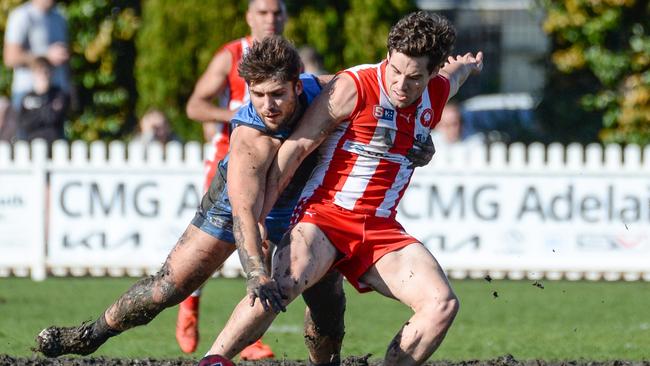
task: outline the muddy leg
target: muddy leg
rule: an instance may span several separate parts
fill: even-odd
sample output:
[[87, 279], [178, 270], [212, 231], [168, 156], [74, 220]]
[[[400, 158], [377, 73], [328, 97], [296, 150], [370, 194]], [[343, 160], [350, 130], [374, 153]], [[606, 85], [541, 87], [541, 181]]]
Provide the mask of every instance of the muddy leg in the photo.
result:
[[305, 328], [304, 332], [305, 342], [309, 352], [309, 362], [314, 365], [339, 365], [342, 341], [345, 333], [344, 316], [346, 303], [341, 274], [337, 271], [331, 271], [317, 283], [303, 293], [303, 298], [307, 306], [305, 313]]
[[170, 253], [160, 271], [155, 275], [141, 279], [128, 290], [94, 322], [71, 328], [51, 327], [41, 331], [37, 338], [37, 350], [50, 357], [54, 357], [64, 354], [77, 354], [86, 355], [92, 353], [109, 338], [135, 326], [147, 324], [165, 308], [176, 305], [202, 284], [234, 250], [234, 245], [218, 240], [190, 224]]

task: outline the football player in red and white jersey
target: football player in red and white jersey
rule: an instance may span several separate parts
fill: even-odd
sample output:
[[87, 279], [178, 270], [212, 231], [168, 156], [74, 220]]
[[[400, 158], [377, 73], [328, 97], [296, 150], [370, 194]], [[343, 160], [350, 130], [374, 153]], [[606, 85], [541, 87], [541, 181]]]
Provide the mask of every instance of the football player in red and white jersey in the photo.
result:
[[[206, 69], [197, 82], [186, 107], [186, 113], [189, 118], [203, 123], [204, 137], [210, 143], [211, 149], [205, 161], [205, 169], [204, 192], [208, 189], [216, 171], [218, 164], [228, 152], [230, 130], [229, 121], [240, 106], [249, 100], [248, 88], [244, 79], [239, 76], [237, 69], [243, 55], [254, 41], [260, 41], [269, 35], [282, 35], [287, 18], [286, 7], [282, 0], [250, 0], [246, 18], [251, 31], [249, 36], [234, 40], [226, 44], [218, 50]], [[199, 289], [180, 304], [177, 322], [176, 337], [180, 347], [186, 353], [194, 352], [198, 343], [198, 314], [201, 289]], [[273, 352], [269, 346], [259, 341], [246, 348], [240, 355], [243, 359], [255, 360], [274, 357]], [[221, 96], [219, 103], [214, 102]]]
[[[401, 19], [389, 32], [387, 59], [375, 65], [363, 65], [340, 72], [308, 109], [297, 128], [281, 147], [268, 177], [264, 212], [271, 206], [302, 160], [319, 145], [320, 161], [303, 192], [302, 198], [294, 214], [294, 226], [281, 242], [274, 256], [273, 283], [268, 283], [265, 293], [270, 303], [288, 303], [333, 268], [338, 269], [360, 293], [375, 290], [410, 307], [415, 314], [403, 324], [388, 348], [383, 365], [419, 365], [426, 361], [441, 343], [459, 308], [459, 302], [437, 260], [417, 239], [409, 235], [395, 219], [396, 208], [409, 182], [414, 168], [406, 157], [416, 141], [423, 142], [440, 118], [443, 107], [470, 75], [480, 73], [483, 65], [483, 53], [450, 56], [455, 38], [455, 29], [445, 18], [417, 11]], [[219, 338], [262, 334], [280, 309], [268, 312], [256, 303], [257, 323], [226, 327]], [[249, 306], [249, 301], [246, 297], [236, 308], [232, 318]], [[216, 341], [210, 352], [219, 353]]]

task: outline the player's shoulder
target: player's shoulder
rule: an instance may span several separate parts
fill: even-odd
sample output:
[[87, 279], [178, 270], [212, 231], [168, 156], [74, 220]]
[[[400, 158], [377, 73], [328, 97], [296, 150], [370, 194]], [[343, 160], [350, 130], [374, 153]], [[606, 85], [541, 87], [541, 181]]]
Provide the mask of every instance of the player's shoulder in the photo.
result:
[[310, 104], [317, 95], [322, 91], [322, 86], [318, 80], [318, 78], [316, 75], [309, 73], [302, 73], [299, 78], [303, 85], [303, 92], [307, 98], [307, 103]]
[[429, 86], [439, 87], [444, 86], [449, 86], [450, 82], [445, 76], [441, 74], [438, 74], [432, 78], [429, 82]]
[[226, 50], [232, 53], [240, 53], [243, 51], [244, 45], [247, 42], [245, 38], [239, 38], [228, 42], [224, 44], [221, 48], [221, 50]]
[[263, 125], [261, 121], [257, 115], [256, 111], [254, 107], [250, 101], [248, 101], [240, 107], [230, 121], [235, 125], [244, 124], [250, 125], [251, 124], [261, 124]]
[[377, 73], [377, 69], [380, 67], [381, 63], [375, 64], [361, 64], [344, 70], [343, 72], [356, 78], [376, 77]]
[[428, 84], [429, 95], [433, 98], [438, 97], [442, 99], [446, 102], [448, 96], [450, 91], [450, 81], [444, 75], [438, 74], [431, 79]]

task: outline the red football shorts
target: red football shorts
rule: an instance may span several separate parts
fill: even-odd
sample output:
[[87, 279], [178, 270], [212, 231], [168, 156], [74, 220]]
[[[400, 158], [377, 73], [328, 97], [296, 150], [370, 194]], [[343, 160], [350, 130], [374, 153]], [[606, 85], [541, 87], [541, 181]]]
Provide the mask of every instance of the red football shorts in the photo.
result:
[[367, 292], [373, 290], [365, 284], [359, 282], [359, 278], [373, 265], [386, 254], [397, 250], [419, 241], [405, 232], [402, 226], [393, 218], [388, 218], [356, 213], [332, 204], [307, 202], [298, 210], [295, 222], [310, 223], [316, 225], [327, 237], [334, 246], [342, 253], [343, 257], [334, 264], [334, 268], [340, 271], [359, 292]]

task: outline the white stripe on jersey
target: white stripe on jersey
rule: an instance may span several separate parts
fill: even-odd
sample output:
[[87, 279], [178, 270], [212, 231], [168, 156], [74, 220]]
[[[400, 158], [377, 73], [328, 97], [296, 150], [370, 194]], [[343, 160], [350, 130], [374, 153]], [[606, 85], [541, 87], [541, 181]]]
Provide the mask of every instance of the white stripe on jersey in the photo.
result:
[[318, 149], [318, 163], [312, 172], [311, 175], [302, 191], [299, 201], [310, 198], [314, 193], [322, 184], [337, 146], [338, 146], [340, 140], [348, 128], [349, 122], [344, 122], [336, 128], [336, 130], [322, 143]]
[[396, 176], [392, 186], [386, 193], [385, 197], [383, 201], [379, 206], [376, 211], [376, 216], [383, 217], [389, 217], [399, 198], [401, 192], [409, 182], [413, 169], [409, 168], [408, 164], [406, 165], [402, 164]]
[[206, 159], [205, 157], [206, 162], [213, 162], [217, 153], [219, 143], [223, 138], [224, 134], [223, 131], [227, 124], [221, 123], [215, 123], [215, 132], [212, 138], [208, 149], [206, 153]]
[[349, 210], [353, 210], [358, 199], [359, 199], [363, 196], [370, 181], [375, 173], [377, 167], [381, 160], [375, 157], [371, 157], [358, 155], [354, 165], [340, 191], [335, 194], [334, 203], [339, 206]]

